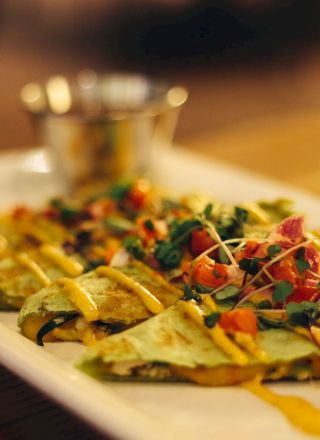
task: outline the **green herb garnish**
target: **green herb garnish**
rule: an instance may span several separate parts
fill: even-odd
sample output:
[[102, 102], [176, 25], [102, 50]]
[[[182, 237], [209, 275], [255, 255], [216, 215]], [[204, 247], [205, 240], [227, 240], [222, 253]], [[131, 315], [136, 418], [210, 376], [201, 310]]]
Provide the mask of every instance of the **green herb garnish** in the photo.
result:
[[262, 309], [260, 310], [267, 309], [272, 309], [272, 303], [268, 300], [263, 300], [257, 304], [258, 309]]
[[215, 326], [221, 315], [219, 312], [212, 312], [212, 313], [204, 317], [204, 322], [207, 328], [212, 328]]
[[260, 268], [259, 265], [260, 259], [257, 257], [253, 257], [255, 258], [244, 258], [239, 261], [239, 265], [240, 269], [254, 276], [255, 275], [259, 272]]
[[231, 298], [235, 298], [239, 293], [240, 289], [234, 286], [230, 285], [228, 286], [216, 293], [215, 298], [220, 301]]
[[288, 296], [292, 293], [293, 289], [293, 285], [287, 281], [279, 281], [276, 285], [273, 294], [273, 300], [278, 303], [284, 303]]
[[153, 223], [151, 219], [148, 219], [144, 221], [144, 227], [151, 232], [154, 232], [155, 230], [154, 224]]
[[212, 203], [208, 203], [210, 204], [207, 204], [203, 212], [203, 214], [205, 218], [205, 219], [209, 219], [211, 217], [213, 208], [213, 204]]
[[133, 182], [124, 180], [125, 181], [120, 181], [113, 186], [110, 190], [109, 193], [109, 197], [113, 200], [119, 202], [123, 200], [125, 198], [129, 191], [132, 185], [132, 183]]
[[195, 290], [199, 293], [208, 293], [212, 291], [214, 289], [211, 287], [206, 286], [199, 284], [195, 284], [194, 289], [195, 287]]
[[109, 216], [105, 218], [102, 221], [105, 227], [112, 231], [112, 232], [121, 234], [122, 233], [128, 232], [133, 230], [135, 226], [132, 222], [124, 218], [115, 216]]
[[239, 207], [235, 207], [235, 215], [237, 219], [240, 223], [244, 223], [247, 222], [249, 215], [248, 211], [245, 209]]
[[194, 300], [198, 303], [202, 302], [201, 297], [199, 294], [193, 292], [192, 288], [188, 285], [184, 285], [183, 291], [184, 289], [184, 294], [181, 298], [181, 300], [186, 301]]
[[123, 241], [123, 245], [131, 255], [133, 255], [136, 259], [141, 260], [145, 257], [145, 252], [143, 248], [142, 242], [140, 238], [135, 236], [129, 236], [131, 237], [126, 237]]
[[167, 241], [158, 241], [155, 246], [155, 250], [154, 252], [155, 256], [160, 263], [162, 267], [166, 270], [177, 268], [180, 264], [182, 256], [182, 252], [180, 248], [174, 243]]
[[226, 253], [222, 247], [221, 246], [218, 250], [218, 258], [220, 263], [223, 264], [229, 264], [230, 262], [230, 260]]
[[270, 258], [272, 258], [280, 252], [282, 248], [281, 247], [280, 245], [276, 244], [272, 245], [270, 245], [267, 249], [267, 253]]
[[304, 275], [302, 274], [306, 271], [304, 270], [310, 269], [310, 265], [308, 261], [305, 260], [305, 249], [306, 248], [302, 247], [296, 252], [295, 261], [295, 263], [298, 271], [300, 275]]
[[315, 303], [308, 301], [304, 301], [300, 303], [290, 302], [286, 305], [286, 311], [288, 315], [288, 319], [290, 324], [294, 326], [304, 326], [304, 327], [308, 326], [314, 322], [319, 319], [320, 313], [319, 306]]
[[170, 236], [171, 240], [176, 242], [177, 243], [187, 243], [193, 230], [200, 228], [202, 225], [200, 221], [196, 219], [188, 219], [186, 220], [174, 220], [170, 226]]
[[263, 331], [268, 330], [272, 328], [280, 328], [284, 327], [285, 323], [284, 321], [270, 318], [263, 315], [258, 315], [257, 317], [258, 323], [258, 327], [260, 331]]

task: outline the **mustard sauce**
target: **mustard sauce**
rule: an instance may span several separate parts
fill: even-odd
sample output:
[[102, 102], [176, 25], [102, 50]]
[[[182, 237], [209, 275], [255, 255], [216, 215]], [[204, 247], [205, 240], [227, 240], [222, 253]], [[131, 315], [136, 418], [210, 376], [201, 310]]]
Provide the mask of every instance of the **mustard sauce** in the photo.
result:
[[99, 312], [97, 307], [90, 295], [85, 289], [72, 279], [66, 278], [60, 278], [57, 282], [62, 285], [67, 292], [72, 302], [83, 315], [87, 322], [95, 321], [99, 319]]
[[2, 235], [0, 233], [0, 254], [1, 254], [6, 250], [8, 246], [8, 242], [6, 238]]
[[16, 260], [22, 265], [29, 269], [38, 279], [44, 287], [48, 287], [51, 283], [50, 279], [47, 276], [36, 262], [31, 259], [26, 253], [21, 253], [16, 256]]
[[41, 254], [48, 258], [50, 260], [57, 265], [62, 269], [63, 269], [66, 274], [73, 277], [79, 276], [83, 271], [83, 266], [72, 258], [64, 254], [62, 250], [58, 247], [46, 244], [42, 246], [41, 245], [40, 250]]
[[279, 409], [295, 427], [299, 428], [307, 433], [319, 436], [320, 434], [320, 410], [313, 406], [313, 405], [302, 398], [293, 396], [285, 396], [277, 394], [261, 384], [261, 377], [257, 376], [253, 381], [241, 383], [241, 386], [255, 395]]
[[205, 326], [203, 313], [199, 307], [195, 303], [184, 301], [179, 301], [184, 310], [190, 318], [194, 320], [210, 337], [217, 346], [227, 355], [231, 357], [236, 364], [242, 366], [247, 365], [248, 361], [246, 354], [235, 344], [230, 340], [223, 329], [217, 323], [213, 328], [209, 328]]
[[114, 268], [107, 266], [101, 266], [96, 269], [96, 273], [100, 276], [104, 276], [112, 279], [131, 290], [138, 296], [145, 306], [151, 313], [156, 314], [162, 312], [165, 308], [163, 304], [147, 289], [143, 286], [118, 270]]

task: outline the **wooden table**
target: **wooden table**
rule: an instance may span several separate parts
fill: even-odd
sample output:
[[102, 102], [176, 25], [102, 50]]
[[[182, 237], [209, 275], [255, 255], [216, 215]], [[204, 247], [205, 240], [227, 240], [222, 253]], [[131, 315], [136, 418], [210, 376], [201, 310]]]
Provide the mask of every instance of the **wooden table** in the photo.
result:
[[184, 141], [185, 146], [207, 156], [225, 161], [302, 187], [320, 194], [320, 105], [318, 109], [302, 109], [292, 112], [280, 114], [230, 125], [207, 132], [194, 138], [189, 138]]

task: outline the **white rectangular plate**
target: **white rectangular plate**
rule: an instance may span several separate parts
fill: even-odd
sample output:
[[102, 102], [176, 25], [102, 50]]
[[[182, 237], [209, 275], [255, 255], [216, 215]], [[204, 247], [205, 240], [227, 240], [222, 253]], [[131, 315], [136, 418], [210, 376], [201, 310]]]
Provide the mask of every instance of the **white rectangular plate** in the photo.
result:
[[[72, 366], [73, 362], [83, 351], [83, 346], [75, 343], [62, 343], [48, 344], [42, 349], [19, 334], [16, 324], [17, 313], [0, 312], [0, 361], [8, 368], [103, 432], [123, 440], [156, 440], [221, 439], [254, 440], [287, 439], [294, 440], [310, 438], [306, 434], [294, 429], [277, 410], [238, 387], [220, 388], [209, 388], [185, 384], [160, 384], [100, 383], [86, 376]], [[288, 197], [296, 200], [296, 210], [307, 214], [310, 227], [320, 226], [320, 201], [317, 197], [298, 189], [221, 163], [205, 160], [182, 151], [164, 151], [154, 155], [151, 176], [156, 183], [184, 192], [199, 190], [226, 202], [235, 203], [247, 200], [268, 199]], [[7, 154], [0, 157], [0, 208], [3, 209], [18, 202], [38, 203], [62, 190], [48, 166], [43, 150], [37, 150], [24, 154]], [[286, 383], [271, 385], [280, 393], [299, 395], [320, 406], [320, 387], [318, 383], [297, 384]]]

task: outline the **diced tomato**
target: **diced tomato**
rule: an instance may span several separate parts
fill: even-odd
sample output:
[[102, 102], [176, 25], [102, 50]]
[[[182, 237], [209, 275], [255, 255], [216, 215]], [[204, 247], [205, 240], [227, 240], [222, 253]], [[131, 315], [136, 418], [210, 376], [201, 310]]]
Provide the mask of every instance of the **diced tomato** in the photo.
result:
[[227, 278], [228, 270], [228, 266], [224, 264], [220, 264], [208, 257], [204, 256], [195, 266], [193, 270], [193, 284], [199, 284], [215, 288], [220, 286], [226, 282]]
[[105, 199], [102, 199], [97, 201], [93, 202], [88, 205], [87, 204], [86, 210], [89, 214], [91, 218], [96, 219], [100, 219], [104, 217], [111, 212], [115, 210], [115, 206], [114, 201]]
[[47, 208], [49, 209], [44, 210], [42, 214], [45, 218], [52, 220], [56, 220], [59, 219], [60, 216], [58, 211], [56, 209], [52, 208]]
[[220, 317], [218, 322], [221, 327], [225, 330], [231, 332], [236, 332], [238, 331], [250, 334], [254, 337], [256, 336], [258, 327], [257, 325], [257, 321], [256, 317], [254, 313], [251, 309], [239, 309], [241, 308], [222, 313]]
[[147, 245], [151, 242], [157, 240], [155, 239], [161, 240], [165, 239], [167, 235], [168, 231], [165, 221], [156, 219], [152, 219], [146, 216], [137, 218], [136, 222], [139, 228], [139, 235], [143, 241], [144, 244]]
[[110, 264], [111, 261], [116, 252], [118, 251], [121, 246], [121, 241], [115, 238], [111, 237], [109, 238], [108, 238], [106, 242], [106, 246], [104, 256], [105, 261], [107, 265]]
[[26, 218], [31, 216], [31, 210], [25, 206], [18, 206], [13, 210], [12, 215], [13, 219], [19, 219]]
[[241, 249], [242, 250], [236, 252], [235, 257], [236, 261], [238, 262], [242, 259], [247, 258], [251, 258], [256, 255], [254, 255], [259, 245], [259, 244], [254, 241], [248, 241], [245, 247]]
[[131, 203], [134, 209], [137, 210], [144, 209], [147, 205], [150, 199], [150, 193], [151, 187], [149, 182], [143, 179], [139, 179], [134, 182], [129, 191], [127, 197], [128, 199]]
[[213, 240], [205, 229], [197, 229], [192, 232], [191, 241], [191, 251], [194, 256], [197, 256], [204, 252], [215, 244], [214, 240]]
[[305, 301], [310, 301], [315, 294], [320, 293], [318, 288], [309, 286], [308, 286], [301, 285], [296, 287], [291, 295], [287, 297], [286, 301], [287, 303], [293, 301], [299, 303]]
[[292, 285], [296, 285], [301, 284], [301, 278], [295, 264], [294, 257], [291, 255], [273, 264], [269, 269], [272, 276], [277, 280], [286, 281], [292, 284]]

